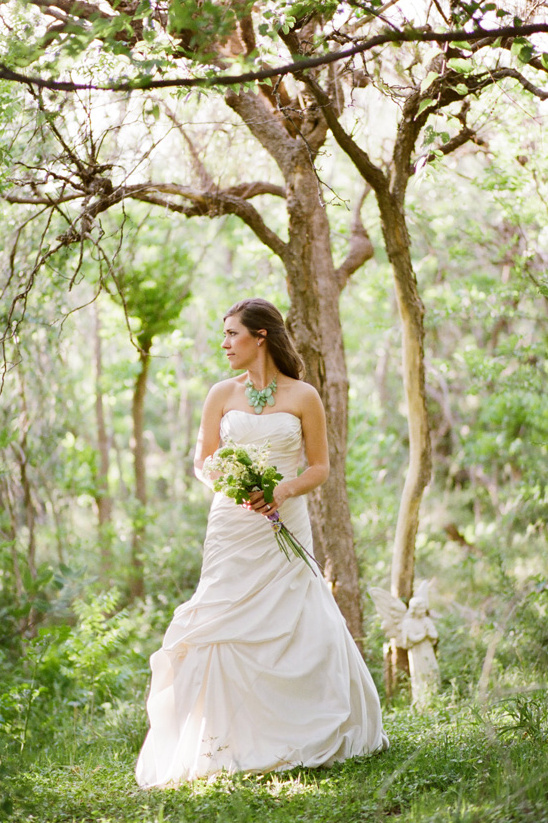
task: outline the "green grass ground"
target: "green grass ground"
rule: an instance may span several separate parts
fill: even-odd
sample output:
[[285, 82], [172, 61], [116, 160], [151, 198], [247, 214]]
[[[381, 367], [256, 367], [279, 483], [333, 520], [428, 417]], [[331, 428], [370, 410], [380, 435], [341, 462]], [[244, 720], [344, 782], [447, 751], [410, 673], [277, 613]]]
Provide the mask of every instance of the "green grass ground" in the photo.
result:
[[75, 724], [34, 756], [30, 747], [21, 756], [12, 751], [3, 756], [1, 819], [15, 823], [66, 823], [79, 822], [110, 823], [281, 823], [328, 821], [332, 823], [374, 823], [390, 818], [409, 823], [548, 823], [548, 700], [546, 690], [538, 689], [481, 707], [462, 701], [458, 705], [443, 696], [431, 710], [419, 714], [405, 705], [384, 714], [391, 741], [391, 750], [370, 758], [357, 758], [329, 769], [299, 769], [282, 774], [224, 776], [210, 783], [201, 780], [176, 790], [141, 791], [134, 783], [133, 767], [144, 728], [142, 716], [129, 702], [108, 713], [98, 721]]

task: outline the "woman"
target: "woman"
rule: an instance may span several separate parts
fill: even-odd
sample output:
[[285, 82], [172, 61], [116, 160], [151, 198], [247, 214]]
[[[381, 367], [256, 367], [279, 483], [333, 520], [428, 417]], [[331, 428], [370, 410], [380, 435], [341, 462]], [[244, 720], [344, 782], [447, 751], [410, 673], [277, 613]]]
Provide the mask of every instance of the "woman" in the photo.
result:
[[[137, 782], [143, 787], [174, 786], [181, 782], [226, 771], [265, 772], [303, 766], [320, 766], [387, 747], [376, 688], [325, 582], [298, 557], [287, 559], [279, 549], [267, 517], [278, 510], [283, 521], [310, 554], [314, 551], [304, 495], [324, 482], [330, 472], [323, 405], [315, 389], [299, 379], [303, 368], [276, 307], [262, 299], [248, 299], [235, 304], [225, 316], [223, 348], [232, 369], [244, 373], [213, 386], [205, 402], [195, 458], [196, 476], [208, 483], [202, 472], [204, 462], [226, 438], [242, 444], [270, 445], [270, 460], [283, 475], [270, 505], [258, 491], [244, 507], [217, 493], [210, 510], [200, 582], [192, 599], [177, 609], [160, 650], [151, 657], [152, 679], [148, 705], [151, 727], [137, 762]], [[303, 444], [308, 468], [298, 475]]]

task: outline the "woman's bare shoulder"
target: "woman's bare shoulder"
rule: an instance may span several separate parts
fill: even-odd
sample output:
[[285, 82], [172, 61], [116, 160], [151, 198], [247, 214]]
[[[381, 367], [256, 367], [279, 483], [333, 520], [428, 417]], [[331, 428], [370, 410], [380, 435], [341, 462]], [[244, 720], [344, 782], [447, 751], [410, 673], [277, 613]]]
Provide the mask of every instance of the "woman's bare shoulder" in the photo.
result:
[[289, 386], [293, 394], [304, 402], [312, 402], [320, 400], [320, 396], [316, 389], [311, 384], [304, 381], [291, 378], [287, 378], [290, 382]]
[[238, 389], [241, 391], [243, 380], [241, 374], [239, 376], [228, 378], [213, 385], [209, 391], [204, 406], [207, 410], [218, 409], [221, 414], [231, 405], [231, 401]]
[[284, 376], [283, 380], [283, 384], [290, 398], [290, 402], [288, 405], [292, 406], [301, 418], [308, 412], [323, 408], [319, 393], [312, 385], [304, 381], [291, 378]]
[[230, 395], [233, 390], [243, 383], [243, 378], [242, 374], [237, 376], [228, 378], [213, 384], [208, 393], [208, 396], [221, 397]]

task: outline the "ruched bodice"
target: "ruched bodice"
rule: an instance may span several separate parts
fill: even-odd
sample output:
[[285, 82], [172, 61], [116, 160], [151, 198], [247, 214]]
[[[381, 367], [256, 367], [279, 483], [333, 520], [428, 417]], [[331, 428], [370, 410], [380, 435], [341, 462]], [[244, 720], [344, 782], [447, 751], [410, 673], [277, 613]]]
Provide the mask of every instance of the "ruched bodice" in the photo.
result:
[[221, 423], [221, 436], [224, 441], [230, 439], [237, 443], [258, 445], [269, 444], [270, 463], [275, 465], [285, 478], [292, 478], [296, 476], [301, 462], [302, 452], [302, 429], [300, 419], [291, 413], [285, 412], [273, 412], [259, 415], [239, 410], [230, 410], [223, 417]]
[[[135, 771], [142, 787], [167, 786], [226, 770], [259, 772], [287, 769], [297, 765], [320, 766], [386, 747], [377, 691], [325, 581], [297, 557], [288, 560], [279, 549], [268, 520], [218, 493], [214, 497], [208, 521], [200, 581], [194, 597], [177, 608], [160, 650], [151, 657], [152, 681], [147, 705], [151, 726]], [[270, 445], [270, 461], [286, 477], [294, 477], [300, 465], [302, 450], [301, 420], [288, 412], [257, 414], [232, 409], [222, 417], [220, 437], [245, 445]], [[289, 499], [279, 508], [282, 520], [309, 552], [313, 552], [312, 535], [304, 496]]]

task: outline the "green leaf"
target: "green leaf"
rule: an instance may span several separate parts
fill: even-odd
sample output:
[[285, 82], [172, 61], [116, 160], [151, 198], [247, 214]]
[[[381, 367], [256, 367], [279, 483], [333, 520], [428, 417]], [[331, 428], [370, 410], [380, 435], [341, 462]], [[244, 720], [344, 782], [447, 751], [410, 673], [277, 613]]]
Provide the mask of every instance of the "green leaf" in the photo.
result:
[[530, 61], [534, 51], [532, 44], [524, 38], [516, 38], [512, 44], [511, 49], [511, 53], [521, 62], [526, 63]]
[[[159, 104], [155, 103], [149, 107], [146, 111], [145, 114], [154, 118], [154, 120], [158, 120], [160, 115], [160, 109]], [[153, 284], [154, 288], [155, 284]]]
[[434, 100], [430, 98], [423, 99], [420, 103], [417, 114], [419, 115], [426, 109], [433, 104], [434, 104]]
[[547, 298], [548, 298], [548, 280], [544, 282], [541, 281], [538, 285], [538, 289], [541, 295]]
[[423, 80], [420, 87], [421, 92], [425, 92], [439, 76], [439, 72], [430, 71], [427, 75]]
[[448, 66], [458, 73], [468, 74], [474, 71], [474, 67], [468, 59], [462, 58], [450, 58], [448, 61]]
[[13, 442], [15, 442], [17, 433], [16, 431], [10, 431], [7, 427], [0, 430], [0, 449], [4, 449]]
[[540, 57], [540, 60], [544, 68], [548, 70], [548, 54], [546, 53], [542, 53]]
[[530, 44], [522, 46], [518, 54], [518, 58], [521, 62], [526, 63], [530, 62], [531, 58], [532, 58], [534, 53], [534, 47]]

